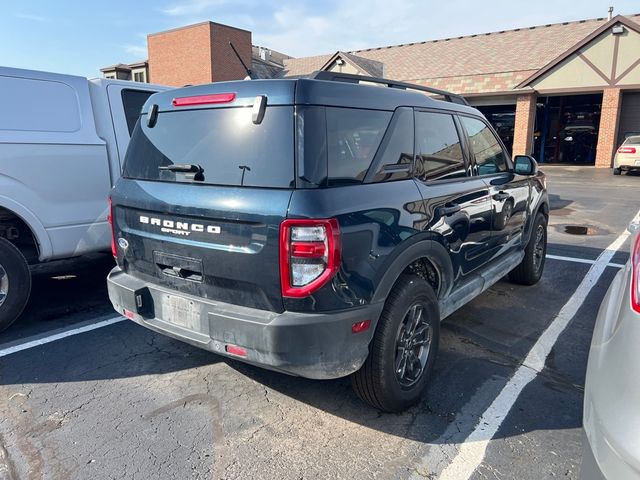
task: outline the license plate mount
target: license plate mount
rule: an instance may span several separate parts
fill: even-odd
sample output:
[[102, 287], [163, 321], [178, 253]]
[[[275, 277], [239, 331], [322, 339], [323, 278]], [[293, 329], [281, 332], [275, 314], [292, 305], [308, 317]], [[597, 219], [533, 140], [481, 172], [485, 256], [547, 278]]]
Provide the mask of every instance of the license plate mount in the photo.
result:
[[183, 297], [166, 294], [162, 298], [162, 304], [163, 320], [174, 325], [190, 330], [197, 331], [201, 331], [201, 319], [200, 310], [197, 304], [193, 301]]

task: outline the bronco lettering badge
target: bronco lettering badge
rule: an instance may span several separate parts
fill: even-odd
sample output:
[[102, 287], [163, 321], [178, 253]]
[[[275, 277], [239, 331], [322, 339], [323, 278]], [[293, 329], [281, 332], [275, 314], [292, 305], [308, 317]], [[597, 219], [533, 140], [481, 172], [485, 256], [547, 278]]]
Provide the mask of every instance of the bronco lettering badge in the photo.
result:
[[195, 232], [213, 234], [219, 234], [221, 230], [219, 226], [199, 224], [151, 217], [140, 215], [139, 219], [140, 223], [160, 227], [160, 231], [164, 233], [169, 233], [177, 235], [188, 236], [191, 232]]

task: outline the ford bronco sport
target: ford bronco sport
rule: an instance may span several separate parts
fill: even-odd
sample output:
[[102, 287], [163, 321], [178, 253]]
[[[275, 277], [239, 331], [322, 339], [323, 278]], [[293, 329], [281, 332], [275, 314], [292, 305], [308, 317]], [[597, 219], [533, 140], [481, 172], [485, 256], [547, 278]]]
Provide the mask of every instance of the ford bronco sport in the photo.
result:
[[118, 264], [108, 276], [109, 296], [117, 312], [146, 327], [216, 353], [278, 371], [314, 379], [328, 379], [351, 375], [354, 389], [363, 400], [383, 411], [399, 411], [418, 401], [431, 372], [438, 347], [440, 321], [506, 275], [516, 283], [532, 285], [540, 279], [545, 261], [548, 203], [544, 177], [530, 156], [516, 156], [514, 163], [486, 119], [462, 98], [451, 93], [381, 79], [323, 72], [307, 79], [251, 80], [197, 86], [153, 94], [145, 104], [127, 152], [123, 176], [110, 195], [114, 252]]

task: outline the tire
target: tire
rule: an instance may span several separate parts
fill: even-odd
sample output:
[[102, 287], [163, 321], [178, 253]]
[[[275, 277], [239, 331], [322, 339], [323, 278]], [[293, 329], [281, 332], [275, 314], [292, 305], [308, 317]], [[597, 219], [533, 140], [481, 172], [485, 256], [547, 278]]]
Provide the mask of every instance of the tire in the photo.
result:
[[[350, 376], [353, 388], [360, 399], [377, 409], [387, 412], [399, 412], [418, 402], [431, 374], [438, 350], [440, 319], [437, 299], [430, 285], [420, 277], [413, 275], [403, 275], [399, 279], [387, 299], [370, 346], [370, 353], [362, 368]], [[403, 348], [412, 341], [407, 334], [412, 318], [418, 319], [416, 332], [412, 340], [419, 343], [412, 348]], [[404, 357], [404, 376], [396, 375], [396, 365], [401, 366]], [[409, 362], [408, 358], [415, 358], [414, 362]], [[416, 313], [421, 316], [411, 316]]]
[[619, 168], [613, 168], [613, 175], [621, 175], [621, 169]]
[[[525, 256], [519, 265], [509, 273], [509, 279], [514, 283], [524, 285], [535, 285], [540, 279], [544, 269], [547, 245], [547, 218], [541, 213], [537, 213], [530, 238], [525, 248]], [[538, 235], [542, 235], [541, 239]]]
[[31, 290], [31, 277], [27, 262], [25, 258], [18, 248], [4, 238], [0, 238], [0, 332], [9, 327], [20, 315], [26, 306]]

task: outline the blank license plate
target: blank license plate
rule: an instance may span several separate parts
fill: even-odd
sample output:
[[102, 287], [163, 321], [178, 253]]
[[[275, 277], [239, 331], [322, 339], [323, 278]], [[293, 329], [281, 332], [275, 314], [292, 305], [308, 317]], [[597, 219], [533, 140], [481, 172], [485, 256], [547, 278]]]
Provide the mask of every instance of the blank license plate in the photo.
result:
[[171, 295], [163, 295], [162, 302], [163, 320], [176, 325], [192, 330], [200, 331], [200, 310], [194, 302], [185, 298]]
[[635, 166], [640, 166], [640, 160], [636, 160], [635, 162]]

